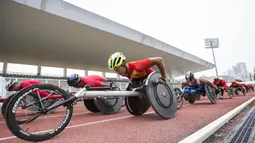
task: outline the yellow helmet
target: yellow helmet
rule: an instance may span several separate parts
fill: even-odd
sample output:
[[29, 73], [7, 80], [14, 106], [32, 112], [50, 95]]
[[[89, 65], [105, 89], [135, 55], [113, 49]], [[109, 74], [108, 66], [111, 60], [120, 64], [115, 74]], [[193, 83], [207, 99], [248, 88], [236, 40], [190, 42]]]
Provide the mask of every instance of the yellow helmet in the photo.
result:
[[109, 69], [114, 70], [120, 66], [123, 62], [125, 59], [126, 61], [126, 57], [122, 54], [123, 53], [117, 52], [113, 54], [109, 57], [108, 61], [108, 65]]

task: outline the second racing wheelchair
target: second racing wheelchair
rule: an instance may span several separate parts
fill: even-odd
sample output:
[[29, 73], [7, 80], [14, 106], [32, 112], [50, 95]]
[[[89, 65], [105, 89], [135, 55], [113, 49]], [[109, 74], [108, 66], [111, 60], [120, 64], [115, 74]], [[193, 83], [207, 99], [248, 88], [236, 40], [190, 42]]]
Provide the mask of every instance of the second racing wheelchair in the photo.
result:
[[227, 89], [223, 89], [225, 88], [221, 86], [218, 86], [219, 92], [220, 93], [216, 95], [220, 95], [220, 99], [223, 99], [224, 92], [226, 91], [230, 99], [234, 98], [233, 97], [233, 93], [229, 87]]
[[178, 106], [177, 108], [179, 109], [182, 108], [183, 104], [183, 99], [187, 100], [190, 104], [192, 104], [202, 96], [204, 96], [203, 97], [207, 95], [208, 98], [212, 104], [216, 104], [217, 102], [217, 96], [214, 89], [211, 87], [207, 85], [201, 84], [203, 85], [199, 85], [196, 87], [184, 86], [182, 90], [182, 91], [178, 88], [174, 88], [176, 94], [176, 98]]

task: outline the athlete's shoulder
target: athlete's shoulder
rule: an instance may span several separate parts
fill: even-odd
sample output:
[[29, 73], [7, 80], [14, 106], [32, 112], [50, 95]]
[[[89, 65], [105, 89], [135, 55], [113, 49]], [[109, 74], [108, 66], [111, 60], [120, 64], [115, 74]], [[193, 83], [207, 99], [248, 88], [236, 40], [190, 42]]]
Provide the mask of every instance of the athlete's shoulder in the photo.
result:
[[150, 68], [151, 67], [151, 63], [149, 58], [145, 58], [147, 59], [143, 59], [135, 61], [128, 62], [128, 66], [132, 69], [140, 70], [144, 70]]
[[203, 80], [207, 81], [207, 79], [202, 76], [195, 79], [199, 80]]
[[142, 59], [134, 61], [126, 62], [129, 64], [137, 64], [146, 62], [150, 62], [150, 58], [144, 58], [146, 59]]
[[29, 83], [35, 83], [40, 81], [32, 80], [24, 80], [26, 81], [21, 81], [20, 84]]

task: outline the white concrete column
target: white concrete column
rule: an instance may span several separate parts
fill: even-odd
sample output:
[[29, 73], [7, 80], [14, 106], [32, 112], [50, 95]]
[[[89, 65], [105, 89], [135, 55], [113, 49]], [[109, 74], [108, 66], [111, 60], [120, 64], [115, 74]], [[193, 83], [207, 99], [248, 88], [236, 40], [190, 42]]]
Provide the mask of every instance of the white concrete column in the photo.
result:
[[39, 64], [37, 67], [37, 76], [41, 76], [41, 66]]
[[84, 71], [84, 76], [87, 76], [88, 74], [88, 70], [84, 70], [85, 72]]
[[67, 68], [64, 68], [63, 75], [65, 77], [67, 77]]
[[7, 73], [7, 64], [8, 64], [5, 60], [3, 63], [3, 69], [2, 73], [5, 74]]
[[106, 78], [105, 77], [105, 72], [102, 72], [102, 77]]

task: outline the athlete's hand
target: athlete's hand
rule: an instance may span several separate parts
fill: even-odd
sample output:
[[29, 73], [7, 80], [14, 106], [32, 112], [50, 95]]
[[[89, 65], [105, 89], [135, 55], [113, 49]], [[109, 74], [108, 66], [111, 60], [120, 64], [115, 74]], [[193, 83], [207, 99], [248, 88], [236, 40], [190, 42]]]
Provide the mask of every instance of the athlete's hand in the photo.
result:
[[162, 78], [161, 78], [157, 81], [162, 84], [165, 83], [166, 79]]

